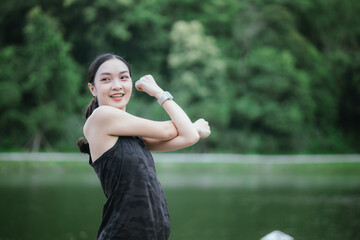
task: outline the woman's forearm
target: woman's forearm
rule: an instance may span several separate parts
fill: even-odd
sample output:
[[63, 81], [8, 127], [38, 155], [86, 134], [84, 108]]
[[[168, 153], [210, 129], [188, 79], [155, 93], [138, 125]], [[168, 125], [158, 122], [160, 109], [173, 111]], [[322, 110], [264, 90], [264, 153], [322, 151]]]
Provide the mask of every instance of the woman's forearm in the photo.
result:
[[[187, 115], [179, 105], [174, 101], [169, 99], [165, 101], [162, 105], [166, 112], [167, 112], [176, 128], [178, 133], [178, 137], [183, 138], [190, 142], [196, 142], [199, 140], [199, 136], [198, 132], [194, 127], [191, 121]], [[158, 99], [162, 96], [163, 92], [164, 91], [160, 91], [154, 95]]]
[[[199, 134], [193, 126], [191, 121], [187, 115], [173, 100], [167, 100], [161, 104], [172, 120], [177, 130], [178, 134], [173, 140], [174, 145], [168, 148], [174, 148], [177, 146], [187, 146], [196, 143], [199, 139]], [[160, 99], [163, 96], [164, 92], [156, 83], [154, 79], [151, 75], [145, 75], [136, 82], [135, 86], [137, 90], [147, 92], [150, 96], [154, 96], [156, 99]]]

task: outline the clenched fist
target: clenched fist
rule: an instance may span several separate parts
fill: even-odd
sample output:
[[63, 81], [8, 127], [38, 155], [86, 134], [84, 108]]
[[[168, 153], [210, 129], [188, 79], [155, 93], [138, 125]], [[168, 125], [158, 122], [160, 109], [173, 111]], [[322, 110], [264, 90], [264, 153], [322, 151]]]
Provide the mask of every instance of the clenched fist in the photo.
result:
[[135, 87], [137, 90], [145, 92], [151, 96], [156, 97], [157, 99], [161, 97], [164, 92], [157, 84], [155, 80], [152, 76], [153, 75], [146, 75], [142, 77], [137, 81], [135, 83]]
[[207, 138], [211, 133], [209, 123], [203, 119], [199, 119], [193, 123], [193, 125], [197, 131], [201, 139], [202, 138]]

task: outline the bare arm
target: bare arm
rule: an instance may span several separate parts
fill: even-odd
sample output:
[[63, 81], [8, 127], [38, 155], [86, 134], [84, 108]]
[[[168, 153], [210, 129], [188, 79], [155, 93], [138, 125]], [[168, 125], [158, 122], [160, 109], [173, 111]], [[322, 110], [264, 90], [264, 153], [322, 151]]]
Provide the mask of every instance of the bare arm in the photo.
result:
[[[162, 151], [169, 151], [169, 149], [175, 150], [178, 149], [176, 145], [171, 145], [169, 144], [170, 140], [160, 140], [149, 138], [143, 138], [146, 144], [151, 151], [159, 152]], [[210, 134], [211, 133], [210, 128], [208, 122], [203, 119], [199, 119], [193, 123], [192, 124], [198, 133], [200, 138], [207, 138]]]
[[[168, 100], [163, 103], [163, 108], [167, 111], [172, 120], [162, 122], [149, 120], [137, 117], [111, 106], [100, 106], [94, 111], [87, 121], [84, 127], [84, 133], [86, 137], [95, 136], [139, 136], [143, 137], [149, 149], [155, 151], [168, 151], [183, 148], [195, 144], [199, 139], [199, 134], [184, 111], [173, 101]], [[163, 91], [156, 83], [152, 76], [147, 75], [135, 84], [137, 89], [157, 98], [161, 98]], [[148, 143], [145, 139], [152, 139]], [[100, 139], [99, 137], [95, 139]]]
[[100, 135], [117, 136], [133, 136], [150, 137], [159, 140], [168, 140], [173, 138], [177, 136], [177, 131], [172, 121], [154, 121], [134, 116], [124, 111], [118, 109], [111, 106], [101, 106], [94, 110], [94, 111], [87, 121], [84, 127], [84, 132], [85, 136], [95, 135], [102, 134]]
[[[144, 139], [146, 144], [151, 151], [169, 151], [184, 148], [194, 144], [198, 141], [200, 136], [187, 115], [180, 106], [176, 104], [174, 100], [168, 100], [161, 104], [170, 117], [177, 130], [178, 134], [177, 136], [169, 140], [165, 141], [157, 141], [150, 137], [150, 139], [145, 137]], [[152, 76], [148, 75], [139, 80], [136, 84], [136, 88], [140, 91], [144, 91], [150, 95], [155, 97], [158, 99], [162, 96], [164, 92], [156, 83]]]

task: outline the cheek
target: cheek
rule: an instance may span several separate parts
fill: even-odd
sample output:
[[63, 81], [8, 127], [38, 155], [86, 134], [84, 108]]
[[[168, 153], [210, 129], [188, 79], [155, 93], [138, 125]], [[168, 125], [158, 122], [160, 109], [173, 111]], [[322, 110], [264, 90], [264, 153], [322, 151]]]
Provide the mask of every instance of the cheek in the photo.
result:
[[130, 83], [127, 83], [126, 87], [129, 92], [132, 92], [133, 85], [132, 82], [128, 82]]
[[107, 93], [105, 92], [109, 91], [110, 85], [101, 83], [95, 85], [96, 89], [97, 92], [100, 93]]
[[101, 91], [101, 84], [99, 84], [99, 83], [95, 81], [94, 84], [94, 92], [99, 92], [100, 89]]

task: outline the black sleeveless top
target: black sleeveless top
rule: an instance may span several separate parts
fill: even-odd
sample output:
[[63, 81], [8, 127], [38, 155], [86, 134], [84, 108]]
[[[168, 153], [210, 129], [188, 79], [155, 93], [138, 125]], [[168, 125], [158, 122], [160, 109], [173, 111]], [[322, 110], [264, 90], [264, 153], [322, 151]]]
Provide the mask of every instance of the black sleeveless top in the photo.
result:
[[90, 156], [89, 163], [94, 169], [101, 183], [105, 195], [107, 199], [103, 209], [102, 221], [97, 236], [98, 240], [164, 240], [168, 239], [170, 231], [170, 223], [168, 209], [165, 196], [160, 183], [157, 178], [154, 162], [151, 154], [145, 145], [142, 139], [138, 137], [126, 137], [120, 136], [115, 145], [102, 155], [93, 163]]

